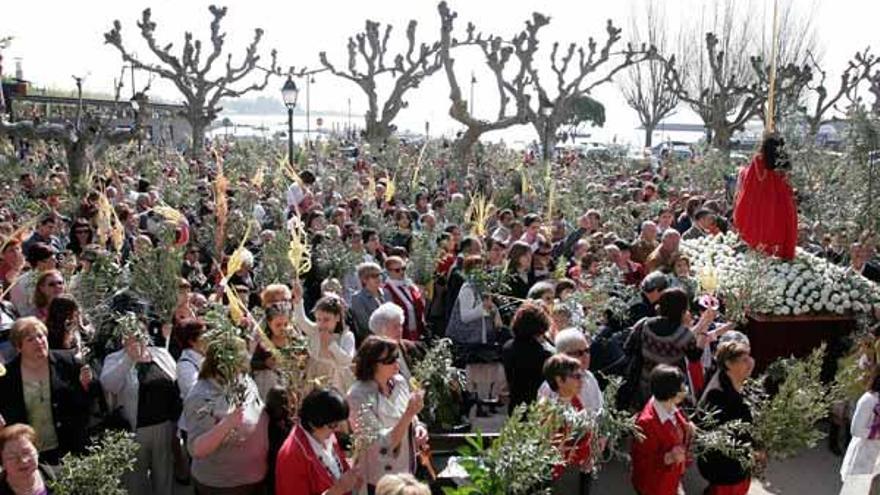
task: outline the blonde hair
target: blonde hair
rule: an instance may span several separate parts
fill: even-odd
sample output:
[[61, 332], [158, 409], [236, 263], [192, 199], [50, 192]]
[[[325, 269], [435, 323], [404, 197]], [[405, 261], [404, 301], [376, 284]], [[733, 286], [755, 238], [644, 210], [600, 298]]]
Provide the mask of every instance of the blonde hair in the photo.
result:
[[260, 296], [262, 305], [265, 308], [274, 303], [290, 301], [291, 297], [291, 291], [285, 284], [270, 284], [263, 290]]
[[410, 474], [405, 473], [399, 474], [386, 474], [377, 482], [375, 494], [378, 495], [430, 495], [431, 492], [428, 486], [420, 482]]
[[23, 317], [16, 320], [11, 327], [9, 339], [10, 341], [16, 349], [21, 349], [22, 342], [29, 335], [41, 331], [44, 336], [48, 336], [48, 330], [44, 323], [37, 318], [32, 316], [27, 317]]

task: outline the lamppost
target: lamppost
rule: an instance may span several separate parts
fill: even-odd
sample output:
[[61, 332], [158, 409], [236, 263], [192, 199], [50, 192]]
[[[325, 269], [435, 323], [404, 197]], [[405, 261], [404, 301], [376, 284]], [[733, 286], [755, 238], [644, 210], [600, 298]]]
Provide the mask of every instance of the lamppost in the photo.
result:
[[143, 92], [137, 92], [129, 101], [134, 113], [134, 121], [132, 125], [133, 127], [138, 129], [137, 138], [138, 148], [138, 152], [142, 152], [142, 136], [141, 121], [142, 117], [141, 112], [146, 110], [145, 105], [147, 97]]
[[283, 101], [288, 110], [288, 161], [291, 166], [293, 166], [293, 115], [297, 100], [298, 94], [298, 90], [290, 75], [281, 90]]
[[307, 149], [311, 149], [310, 138], [310, 84], [314, 82], [314, 76], [308, 76], [306, 80], [306, 139]]
[[474, 86], [477, 81], [473, 71], [471, 75], [470, 88], [470, 110], [469, 112], [472, 118], [474, 115]]

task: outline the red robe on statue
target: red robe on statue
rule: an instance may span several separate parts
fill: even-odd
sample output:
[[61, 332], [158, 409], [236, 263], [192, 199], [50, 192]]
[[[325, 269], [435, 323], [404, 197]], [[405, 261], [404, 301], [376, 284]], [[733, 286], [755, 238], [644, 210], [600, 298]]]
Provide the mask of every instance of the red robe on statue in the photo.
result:
[[759, 153], [754, 157], [749, 166], [740, 172], [734, 210], [733, 221], [743, 240], [753, 248], [787, 260], [794, 259], [797, 240], [797, 212], [792, 189], [784, 176], [772, 170], [767, 169], [763, 155]]

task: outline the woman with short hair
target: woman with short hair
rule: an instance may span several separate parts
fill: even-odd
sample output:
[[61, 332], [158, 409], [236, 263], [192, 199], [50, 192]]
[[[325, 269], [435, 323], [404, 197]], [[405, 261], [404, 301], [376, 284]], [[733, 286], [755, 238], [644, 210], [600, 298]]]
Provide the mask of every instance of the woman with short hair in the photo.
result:
[[418, 481], [415, 477], [410, 474], [404, 473], [399, 473], [395, 474], [387, 474], [380, 479], [377, 485], [375, 495], [431, 495], [431, 490], [427, 485]]
[[[556, 355], [565, 355], [578, 361], [583, 376], [578, 396], [583, 408], [594, 413], [600, 412], [604, 407], [604, 401], [601, 390], [595, 377], [589, 370], [591, 346], [589, 337], [576, 328], [569, 328], [558, 333], [555, 340]], [[550, 381], [545, 381], [538, 389], [538, 398], [554, 398], [558, 395], [550, 385]]]
[[33, 428], [25, 424], [16, 424], [0, 429], [0, 458], [2, 458], [2, 471], [0, 471], [0, 495], [51, 495], [52, 491], [46, 483], [52, 480], [52, 472], [39, 463], [39, 453], [37, 447], [37, 435]]
[[19, 353], [6, 367], [6, 374], [0, 378], [0, 425], [19, 423], [29, 424], [36, 432], [43, 460], [51, 464], [57, 464], [63, 455], [69, 452], [82, 453], [89, 442], [87, 428], [91, 406], [91, 391], [95, 384], [89, 367], [81, 365], [70, 352], [50, 350], [47, 341], [47, 330], [44, 324], [34, 316], [17, 319], [10, 332], [10, 340]]
[[520, 404], [533, 402], [537, 397], [537, 392], [543, 380], [542, 370], [545, 362], [554, 352], [553, 346], [546, 341], [545, 334], [550, 329], [551, 323], [550, 317], [542, 307], [532, 303], [525, 303], [518, 309], [513, 318], [512, 325], [512, 331], [515, 337], [503, 345], [502, 358], [506, 378], [510, 392], [510, 399], [507, 412], [512, 413], [516, 406]]
[[[576, 441], [568, 440], [561, 445], [563, 463], [554, 467], [552, 489], [554, 494], [589, 495], [591, 481], [590, 466], [590, 433]], [[552, 399], [563, 405], [569, 406], [578, 413], [587, 409], [579, 397], [585, 379], [580, 360], [563, 354], [556, 354], [546, 361], [543, 370], [545, 382], [554, 395]], [[567, 436], [570, 432], [562, 431], [562, 436]]]
[[[268, 433], [268, 419], [264, 411], [264, 404], [259, 396], [256, 385], [248, 373], [250, 357], [245, 341], [236, 337], [232, 343], [220, 342], [210, 344], [197, 381], [184, 402], [183, 418], [188, 431], [187, 447], [192, 459], [191, 474], [198, 495], [259, 495], [265, 493], [264, 481], [267, 471]], [[231, 377], [226, 369], [229, 353], [235, 354], [234, 373]], [[237, 389], [234, 397], [229, 396], [229, 388]]]
[[284, 442], [278, 454], [275, 469], [275, 495], [344, 495], [356, 489], [362, 480], [360, 470], [350, 468], [345, 455], [336, 437], [336, 432], [343, 430], [350, 413], [349, 407], [344, 397], [335, 389], [315, 388], [303, 400], [298, 413], [299, 421]]
[[411, 391], [408, 384], [399, 373], [399, 349], [395, 342], [387, 338], [371, 336], [364, 341], [355, 358], [355, 374], [357, 380], [348, 392], [350, 410], [349, 421], [356, 435], [364, 420], [379, 426], [378, 439], [368, 449], [363, 459], [364, 476], [367, 484], [374, 487], [382, 475], [389, 472], [415, 473], [417, 451], [428, 442], [427, 430], [419, 421], [417, 416], [424, 404], [424, 393], [420, 391]]
[[[737, 341], [729, 341], [719, 344], [715, 356], [719, 369], [707, 385], [700, 403], [702, 409], [711, 413], [715, 411], [712, 421], [713, 427], [719, 427], [731, 421], [739, 420], [748, 425], [752, 423], [751, 408], [743, 393], [745, 381], [751, 376], [755, 363], [750, 354], [750, 348], [747, 344]], [[738, 460], [726, 456], [719, 452], [712, 451], [698, 458], [698, 467], [701, 474], [710, 484], [706, 491], [706, 495], [747, 495], [750, 485], [750, 471], [742, 467]], [[752, 439], [746, 430], [739, 439], [745, 443], [753, 443]]]

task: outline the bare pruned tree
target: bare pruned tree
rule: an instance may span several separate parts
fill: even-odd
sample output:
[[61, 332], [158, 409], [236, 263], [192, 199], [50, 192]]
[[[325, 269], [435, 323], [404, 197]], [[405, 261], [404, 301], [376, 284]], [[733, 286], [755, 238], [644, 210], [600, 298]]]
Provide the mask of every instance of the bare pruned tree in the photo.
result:
[[[554, 42], [550, 55], [551, 69], [555, 77], [555, 93], [553, 97], [541, 80], [534, 59], [534, 53], [537, 48], [537, 30], [549, 23], [549, 18], [535, 13], [534, 21], [527, 24], [527, 29], [513, 40], [514, 54], [524, 66], [530, 79], [529, 89], [537, 94], [538, 106], [530, 105], [526, 110], [527, 118], [540, 136], [544, 157], [550, 157], [555, 146], [559, 127], [570, 121], [578, 101], [585, 96], [589, 96], [594, 89], [613, 80], [615, 75], [634, 64], [656, 57], [656, 49], [643, 44], [636, 49], [630, 42], [619, 52], [612, 51], [621, 39], [621, 29], [614, 26], [611, 20], [606, 21], [606, 40], [601, 46], [592, 36], [588, 39], [586, 47], [571, 43], [560, 51], [560, 42]], [[508, 91], [513, 90], [508, 84]]]
[[[743, 129], [749, 120], [763, 117], [767, 100], [772, 42], [768, 44], [763, 28], [756, 23], [751, 9], [733, 0], [719, 0], [714, 3], [710, 23], [702, 16], [701, 29], [695, 30], [691, 25], [683, 28], [676, 57], [676, 67], [670, 72], [668, 80], [670, 87], [705, 123], [710, 144], [724, 151], [730, 150], [732, 133]], [[807, 53], [815, 47], [814, 31], [809, 17], [803, 20], [797, 16], [792, 3], [788, 2], [781, 11], [777, 41], [777, 67], [776, 96], [782, 102], [797, 102], [810, 78], [811, 71], [806, 61]], [[755, 40], [764, 40], [759, 46]]]
[[123, 129], [111, 123], [116, 112], [108, 118], [97, 113], [85, 112], [78, 109], [74, 121], [62, 123], [36, 123], [32, 121], [8, 122], [0, 115], [0, 134], [20, 139], [31, 139], [57, 142], [63, 147], [67, 163], [70, 190], [75, 193], [85, 185], [82, 180], [88, 176], [90, 161], [99, 157], [110, 147], [127, 143], [142, 136], [145, 123], [151, 113], [148, 102], [143, 93], [138, 93], [135, 98], [139, 105], [139, 111], [135, 112], [135, 120], [132, 126]]
[[[430, 45], [423, 43], [417, 45], [416, 38], [417, 21], [413, 20], [409, 22], [406, 32], [408, 46], [405, 52], [396, 54], [390, 62], [386, 62], [389, 50], [388, 43], [392, 30], [392, 25], [386, 25], [384, 31], [380, 29], [380, 23], [367, 20], [364, 31], [348, 39], [348, 61], [347, 70], [337, 69], [329, 60], [325, 51], [320, 52], [320, 61], [325, 68], [335, 75], [353, 82], [358, 85], [368, 98], [368, 109], [365, 116], [366, 125], [365, 136], [370, 143], [380, 143], [387, 139], [394, 131], [392, 123], [402, 109], [406, 108], [408, 104], [404, 97], [407, 91], [418, 87], [421, 82], [441, 68], [440, 43], [436, 41]], [[377, 88], [377, 78], [388, 73], [395, 81], [391, 92], [380, 110]], [[364, 64], [361, 68], [359, 61]]]
[[[660, 122], [674, 113], [679, 103], [678, 95], [672, 90], [666, 82], [672, 69], [673, 60], [666, 60], [659, 56], [642, 64], [635, 64], [626, 71], [620, 85], [624, 98], [629, 106], [636, 112], [645, 132], [644, 147], [652, 146], [652, 134]], [[633, 41], [637, 43], [643, 41], [656, 48], [660, 54], [668, 50], [667, 34], [668, 28], [664, 12], [655, 0], [649, 0], [644, 10], [646, 14], [643, 27], [634, 15], [632, 21]]]
[[[113, 22], [113, 28], [104, 35], [106, 43], [117, 48], [125, 61], [137, 68], [147, 71], [171, 82], [183, 95], [186, 111], [184, 116], [192, 127], [192, 146], [190, 152], [192, 156], [203, 156], [205, 131], [222, 109], [219, 105], [222, 98], [236, 98], [253, 91], [260, 91], [266, 87], [270, 76], [279, 72], [276, 63], [277, 52], [273, 49], [271, 53], [271, 62], [268, 68], [258, 67], [261, 56], [257, 53], [264, 30], [256, 28], [253, 38], [240, 62], [233, 62], [232, 53], [226, 55], [224, 68], [214, 74], [212, 70], [216, 61], [222, 57], [226, 33], [221, 31], [221, 23], [227, 12], [227, 7], [212, 6], [208, 8], [213, 18], [210, 24], [210, 45], [203, 60], [203, 44], [201, 40], [194, 40], [191, 32], [185, 32], [183, 46], [178, 57], [172, 53], [173, 42], [163, 46], [156, 40], [155, 33], [157, 25], [152, 18], [151, 8], [145, 9], [137, 25], [152, 54], [158, 59], [159, 63], [149, 63], [138, 58], [123, 46], [121, 22], [117, 20]], [[263, 71], [262, 75], [249, 85], [244, 81], [256, 71]]]
[[[482, 134], [521, 124], [527, 123], [526, 111], [529, 99], [526, 90], [529, 79], [524, 65], [521, 63], [512, 77], [506, 74], [510, 68], [514, 49], [512, 45], [496, 35], [485, 36], [477, 32], [474, 23], [468, 23], [465, 39], [460, 40], [453, 37], [454, 21], [457, 16], [456, 12], [450, 10], [445, 1], [438, 4], [438, 10], [441, 20], [440, 54], [449, 85], [451, 103], [449, 114], [456, 121], [467, 127], [455, 144], [454, 151], [456, 158], [465, 159]], [[455, 60], [452, 55], [452, 49], [466, 46], [477, 47], [482, 52], [487, 66], [492, 72], [499, 101], [498, 111], [493, 120], [481, 119], [472, 114], [464, 97], [454, 69]], [[532, 25], [540, 22], [537, 18], [533, 18]]]
[[856, 88], [863, 82], [871, 79], [871, 74], [880, 63], [880, 58], [869, 52], [869, 47], [855, 54], [840, 75], [840, 81], [835, 92], [830, 93], [826, 85], [827, 73], [816, 59], [810, 55], [810, 62], [815, 72], [819, 75], [819, 79], [814, 83], [807, 86], [810, 91], [815, 94], [815, 101], [811, 111], [806, 114], [806, 118], [809, 128], [809, 133], [811, 137], [816, 135], [825, 115], [843, 98], [853, 99]]
[[873, 104], [872, 109], [874, 113], [880, 115], [880, 69], [871, 76], [869, 80], [870, 84], [869, 91], [875, 96], [875, 100]]

